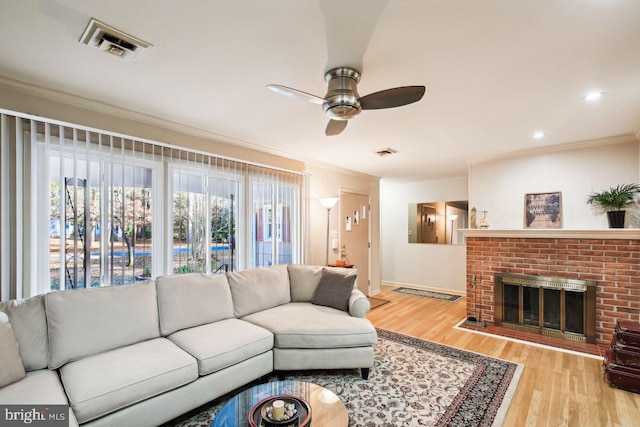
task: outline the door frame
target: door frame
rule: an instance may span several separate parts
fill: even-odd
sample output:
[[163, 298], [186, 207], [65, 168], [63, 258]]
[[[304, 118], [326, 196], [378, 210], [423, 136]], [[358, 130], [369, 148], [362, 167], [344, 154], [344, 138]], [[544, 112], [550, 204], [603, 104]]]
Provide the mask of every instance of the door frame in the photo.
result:
[[367, 281], [368, 279], [367, 288], [367, 296], [371, 295], [371, 215], [371, 195], [361, 191], [340, 187], [339, 192], [340, 201], [339, 206], [339, 225], [338, 229], [339, 245], [339, 250], [340, 252], [343, 242], [344, 225], [343, 223], [346, 213], [344, 210], [344, 205], [342, 202], [342, 195], [347, 194], [366, 197], [367, 199], [367, 255]]

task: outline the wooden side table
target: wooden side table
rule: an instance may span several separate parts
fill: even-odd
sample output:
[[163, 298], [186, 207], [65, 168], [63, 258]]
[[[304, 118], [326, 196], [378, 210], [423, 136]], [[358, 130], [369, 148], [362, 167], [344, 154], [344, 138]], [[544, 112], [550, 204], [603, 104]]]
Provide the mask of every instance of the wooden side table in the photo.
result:
[[338, 265], [334, 263], [332, 264], [328, 264], [329, 267], [334, 267], [349, 268], [353, 268], [354, 266], [355, 265], [351, 264]]

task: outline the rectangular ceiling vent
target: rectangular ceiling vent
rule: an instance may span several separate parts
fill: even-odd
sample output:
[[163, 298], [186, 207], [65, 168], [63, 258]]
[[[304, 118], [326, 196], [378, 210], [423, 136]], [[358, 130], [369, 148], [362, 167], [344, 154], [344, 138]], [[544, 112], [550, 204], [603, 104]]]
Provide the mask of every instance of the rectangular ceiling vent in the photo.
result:
[[128, 61], [132, 61], [145, 49], [152, 47], [151, 44], [116, 29], [93, 18], [92, 18], [79, 42], [98, 49], [119, 57]]
[[376, 154], [381, 157], [383, 157], [394, 154], [398, 153], [398, 151], [392, 148], [389, 147], [378, 150], [376, 150], [375, 153]]

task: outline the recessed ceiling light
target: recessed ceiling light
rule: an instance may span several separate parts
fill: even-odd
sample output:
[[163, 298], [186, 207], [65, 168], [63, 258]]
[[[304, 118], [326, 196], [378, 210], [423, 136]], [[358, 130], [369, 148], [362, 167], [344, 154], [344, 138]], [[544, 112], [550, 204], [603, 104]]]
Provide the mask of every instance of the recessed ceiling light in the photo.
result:
[[587, 94], [581, 99], [587, 101], [591, 101], [596, 100], [602, 97], [604, 93], [602, 92], [591, 92]]
[[547, 135], [544, 132], [540, 131], [533, 133], [533, 138], [536, 139], [541, 139], [545, 137]]

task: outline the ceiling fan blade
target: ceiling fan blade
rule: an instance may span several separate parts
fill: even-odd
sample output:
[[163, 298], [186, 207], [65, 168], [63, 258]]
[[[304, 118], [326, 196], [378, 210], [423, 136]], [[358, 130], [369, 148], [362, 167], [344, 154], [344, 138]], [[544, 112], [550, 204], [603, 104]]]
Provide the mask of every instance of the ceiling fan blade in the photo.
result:
[[326, 136], [334, 136], [340, 134], [346, 127], [349, 121], [345, 120], [330, 120], [327, 125], [326, 130], [325, 132]]
[[423, 96], [426, 90], [424, 86], [404, 86], [385, 90], [373, 93], [360, 98], [360, 102], [363, 110], [384, 109], [402, 106], [419, 101]]
[[312, 103], [318, 104], [322, 104], [324, 100], [323, 98], [314, 95], [295, 89], [280, 85], [268, 84], [267, 88], [277, 93], [296, 99]]

